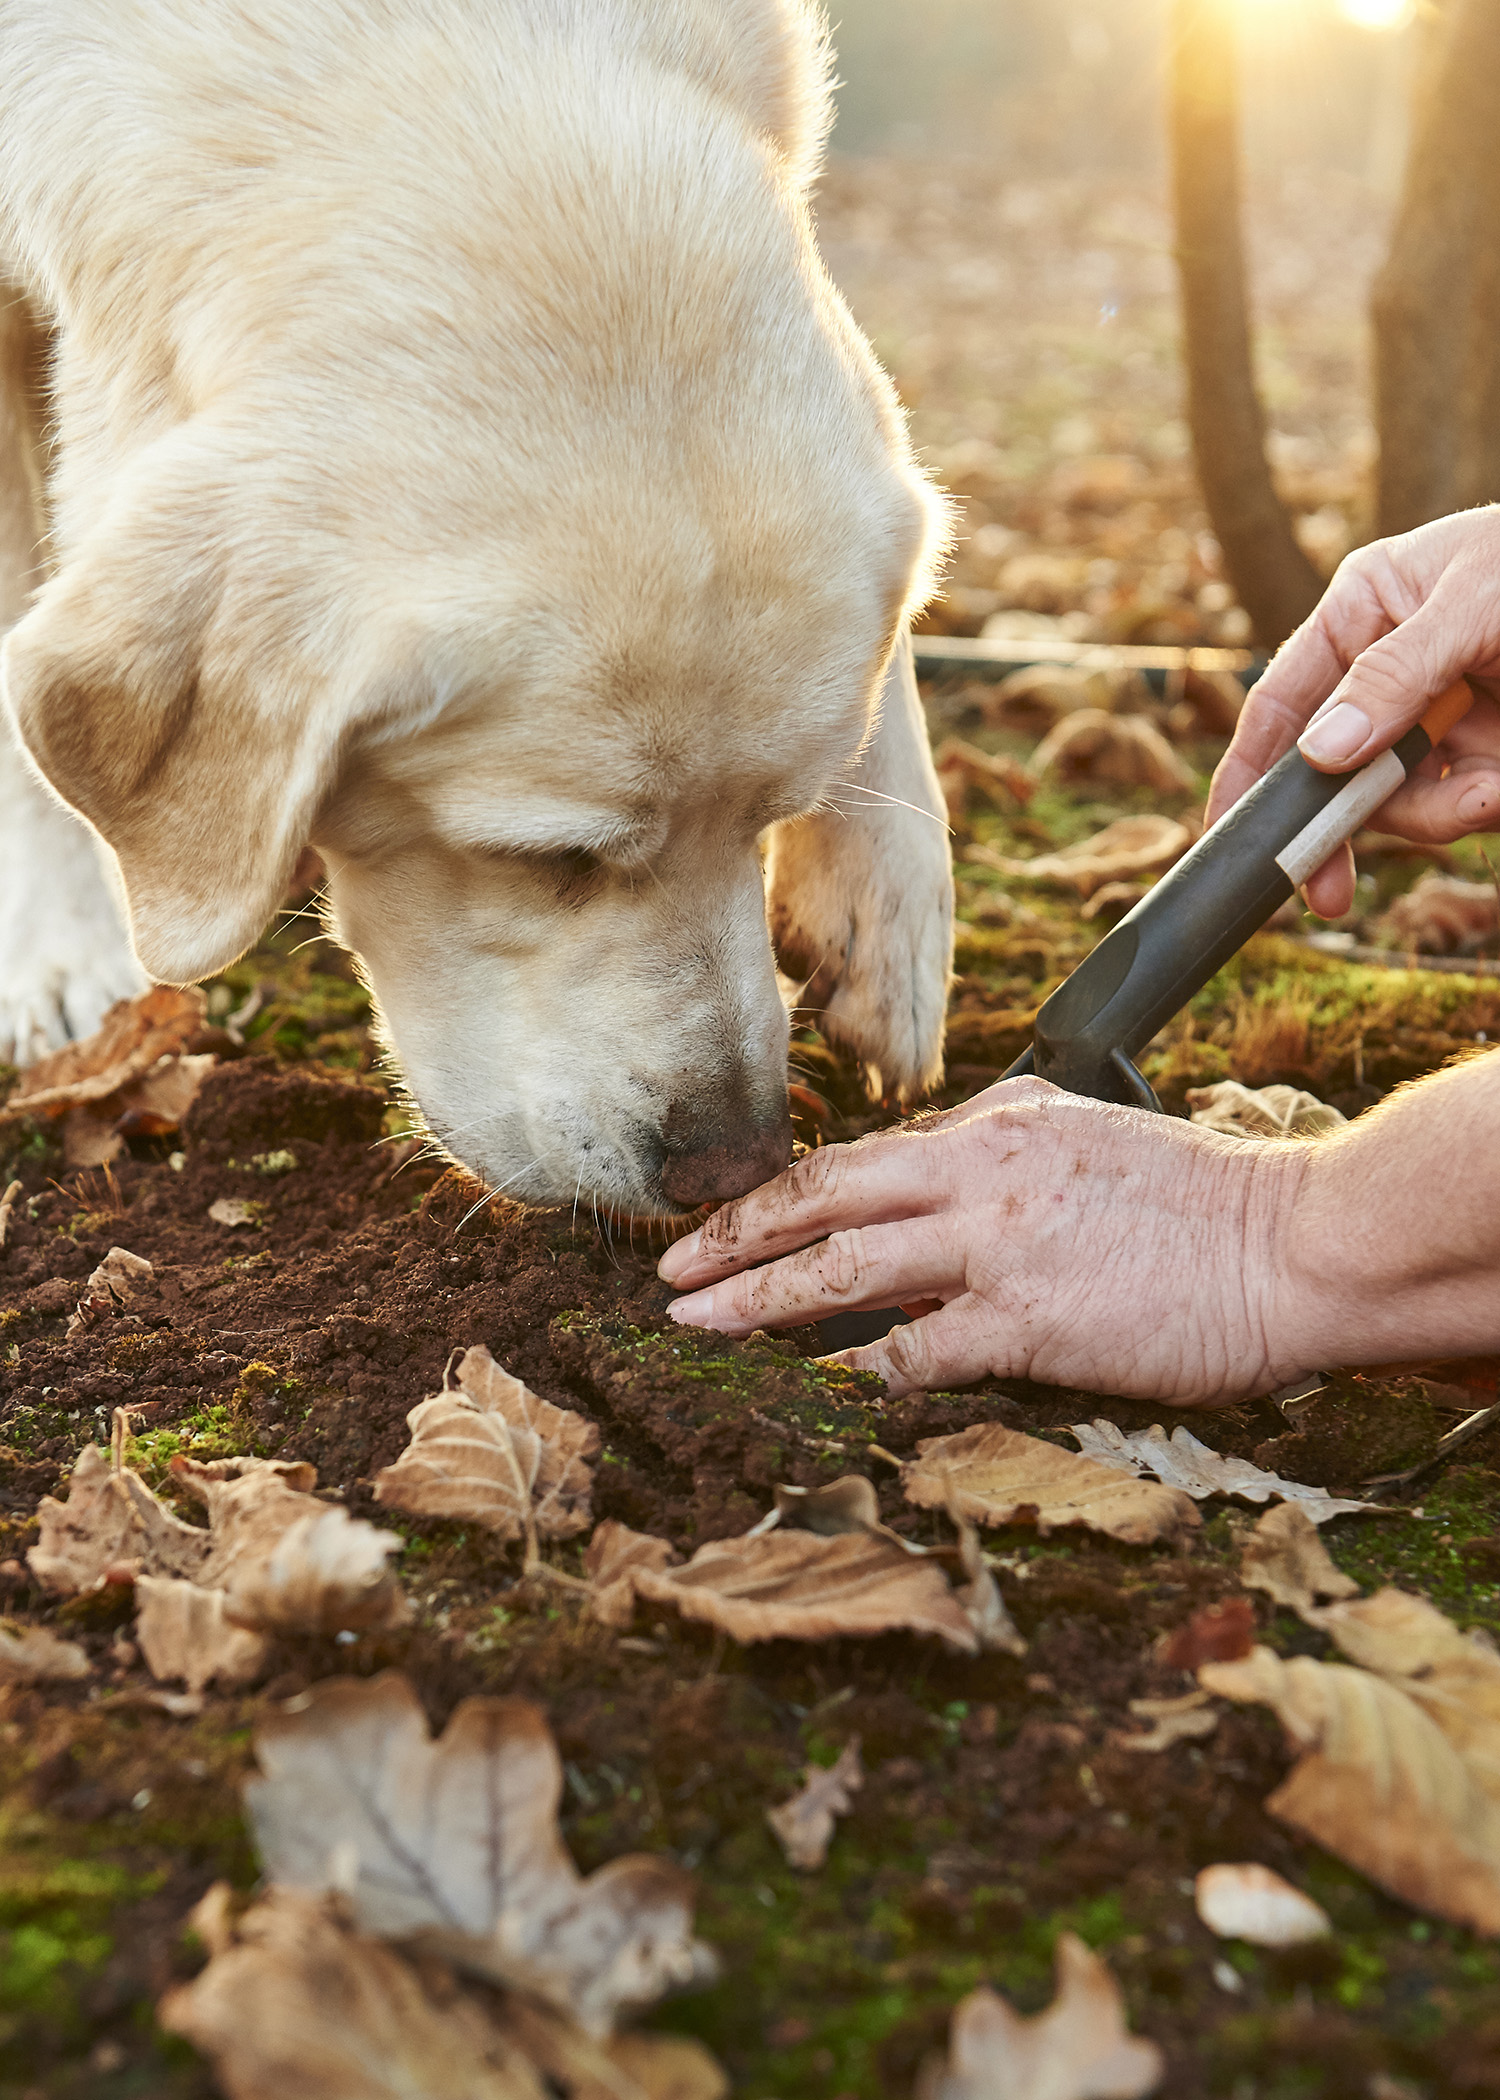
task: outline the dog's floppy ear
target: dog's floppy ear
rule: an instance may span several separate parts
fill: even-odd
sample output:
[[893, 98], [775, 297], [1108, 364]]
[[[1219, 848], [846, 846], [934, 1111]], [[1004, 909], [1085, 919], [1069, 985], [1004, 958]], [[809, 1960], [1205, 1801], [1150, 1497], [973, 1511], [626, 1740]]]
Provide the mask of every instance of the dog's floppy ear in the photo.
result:
[[[186, 983], [221, 969], [253, 941], [279, 902], [335, 767], [345, 718], [279, 639], [270, 616], [255, 610], [277, 594], [241, 589], [243, 608], [230, 603], [225, 536], [199, 505], [167, 517], [159, 501], [113, 508], [48, 584], [6, 641], [3, 660], [5, 696], [24, 747], [58, 794], [87, 818], [119, 858], [135, 946], [143, 966], [158, 980]], [[283, 600], [280, 636], [296, 634], [298, 622]]]

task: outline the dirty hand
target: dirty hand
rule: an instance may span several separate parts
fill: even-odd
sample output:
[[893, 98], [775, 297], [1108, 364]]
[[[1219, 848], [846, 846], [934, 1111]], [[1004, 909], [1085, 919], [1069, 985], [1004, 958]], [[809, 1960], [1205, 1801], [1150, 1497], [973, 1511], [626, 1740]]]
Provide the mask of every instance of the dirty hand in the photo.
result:
[[[1296, 741], [1304, 757], [1323, 771], [1342, 773], [1362, 767], [1419, 720], [1432, 699], [1463, 675], [1475, 690], [1475, 705], [1419, 770], [1370, 820], [1376, 828], [1422, 843], [1441, 843], [1500, 825], [1500, 506], [1451, 516], [1357, 550], [1342, 562], [1318, 608], [1288, 640], [1246, 702], [1231, 747], [1216, 772], [1207, 812], [1210, 823], [1226, 810]], [[1354, 888], [1353, 856], [1346, 845], [1309, 879], [1305, 891], [1310, 908], [1330, 918], [1351, 908]]]
[[1272, 1338], [1292, 1328], [1279, 1303], [1291, 1285], [1279, 1250], [1307, 1151], [1217, 1136], [1180, 1121], [1072, 1096], [1036, 1079], [999, 1082], [962, 1107], [847, 1145], [817, 1149], [762, 1189], [726, 1206], [662, 1257], [661, 1276], [690, 1293], [669, 1308], [676, 1321], [738, 1334], [900, 1303], [924, 1316], [834, 1360], [884, 1377], [892, 1395], [1002, 1375], [1183, 1403], [1218, 1403], [1273, 1388], [1301, 1369]]

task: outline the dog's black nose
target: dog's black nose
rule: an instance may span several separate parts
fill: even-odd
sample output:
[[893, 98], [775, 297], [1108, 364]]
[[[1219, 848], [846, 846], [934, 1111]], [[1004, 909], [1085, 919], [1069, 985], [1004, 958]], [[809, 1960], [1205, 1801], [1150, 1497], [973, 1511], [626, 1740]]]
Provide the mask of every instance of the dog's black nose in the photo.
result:
[[748, 1126], [728, 1134], [703, 1132], [703, 1141], [667, 1142], [661, 1175], [663, 1191], [668, 1200], [685, 1208], [726, 1201], [749, 1192], [782, 1171], [792, 1158], [792, 1128], [784, 1110], [777, 1120], [757, 1127]]

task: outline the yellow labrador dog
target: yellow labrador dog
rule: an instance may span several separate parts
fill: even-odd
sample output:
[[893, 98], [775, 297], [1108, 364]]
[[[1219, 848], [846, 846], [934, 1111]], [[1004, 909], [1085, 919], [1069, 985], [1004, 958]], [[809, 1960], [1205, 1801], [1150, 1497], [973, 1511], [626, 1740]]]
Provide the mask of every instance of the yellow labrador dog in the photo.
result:
[[913, 1091], [937, 1071], [950, 950], [950, 866], [905, 637], [942, 533], [937, 501], [913, 464], [893, 394], [817, 258], [806, 205], [828, 115], [821, 17], [797, 0], [0, 0], [0, 252], [7, 276], [0, 453], [0, 605], [8, 736], [0, 757], [0, 1056], [23, 1063], [152, 977], [185, 983], [221, 969], [259, 934], [309, 841], [324, 858], [337, 930], [361, 957], [410, 1088], [444, 1142], [489, 1182], [523, 1197], [671, 1214], [748, 1189], [787, 1160], [786, 1020], [771, 948], [889, 1089]]

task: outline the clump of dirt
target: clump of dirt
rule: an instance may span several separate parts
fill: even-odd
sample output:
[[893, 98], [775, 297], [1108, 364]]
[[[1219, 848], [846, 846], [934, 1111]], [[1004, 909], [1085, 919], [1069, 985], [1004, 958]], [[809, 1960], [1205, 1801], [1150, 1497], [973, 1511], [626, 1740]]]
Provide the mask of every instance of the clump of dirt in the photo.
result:
[[1315, 1400], [1298, 1417], [1295, 1427], [1256, 1446], [1252, 1455], [1256, 1463], [1289, 1478], [1317, 1486], [1352, 1487], [1419, 1465], [1433, 1455], [1443, 1427], [1419, 1379], [1382, 1381], [1351, 1372], [1330, 1377]]

